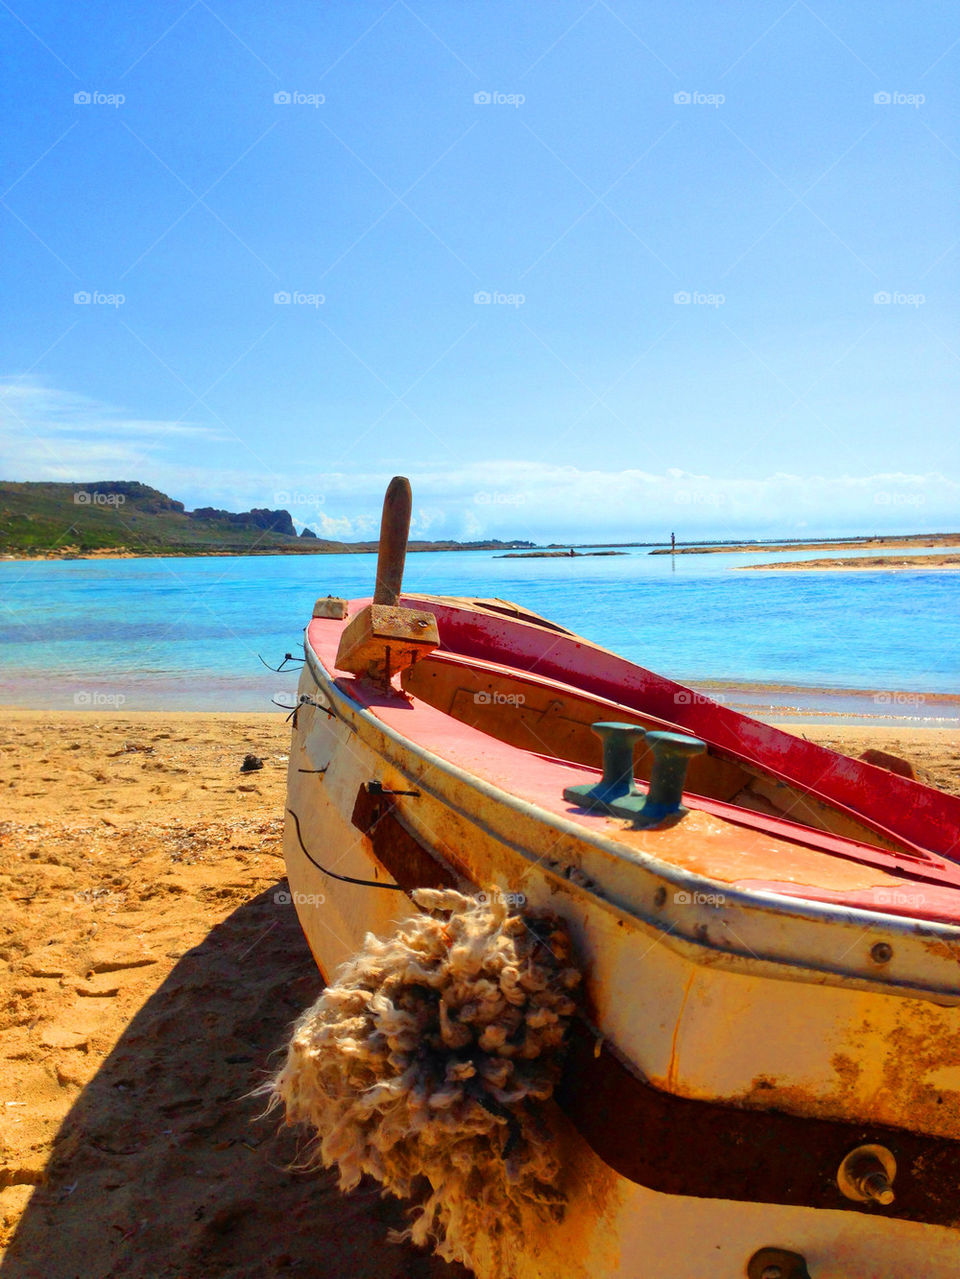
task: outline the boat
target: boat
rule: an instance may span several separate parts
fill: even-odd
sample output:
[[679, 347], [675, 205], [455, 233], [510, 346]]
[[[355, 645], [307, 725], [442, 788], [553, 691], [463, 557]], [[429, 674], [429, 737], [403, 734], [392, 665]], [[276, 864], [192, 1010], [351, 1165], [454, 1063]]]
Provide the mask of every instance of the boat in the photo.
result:
[[327, 979], [373, 935], [389, 934], [417, 888], [497, 889], [564, 920], [584, 968], [583, 999], [571, 1026], [563, 1076], [553, 1101], [568, 1201], [562, 1226], [531, 1226], [510, 1265], [516, 1279], [616, 1276], [664, 1279], [947, 1279], [960, 1265], [960, 800], [873, 764], [854, 760], [747, 716], [636, 664], [523, 607], [503, 600], [402, 593], [410, 486], [401, 477], [387, 491], [375, 593], [370, 599], [320, 598], [307, 625], [290, 754], [284, 848], [290, 890], [316, 962]]

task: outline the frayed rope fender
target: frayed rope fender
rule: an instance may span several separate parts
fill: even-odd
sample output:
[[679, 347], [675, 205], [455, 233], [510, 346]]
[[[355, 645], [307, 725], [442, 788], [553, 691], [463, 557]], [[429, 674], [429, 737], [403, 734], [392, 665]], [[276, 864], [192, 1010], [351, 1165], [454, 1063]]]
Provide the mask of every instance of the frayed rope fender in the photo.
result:
[[318, 1134], [313, 1164], [338, 1167], [340, 1188], [351, 1191], [367, 1173], [382, 1183], [384, 1192], [415, 1200], [410, 1228], [399, 1237], [434, 1246], [439, 1256], [479, 1269], [500, 1276], [521, 1233], [524, 1209], [560, 1221], [563, 1198], [557, 1187], [559, 1165], [542, 1107], [551, 1096], [560, 1073], [565, 1035], [580, 975], [572, 963], [566, 927], [549, 915], [511, 913], [496, 890], [471, 898], [451, 890], [421, 889], [412, 895], [423, 913], [403, 921], [392, 936], [381, 940], [368, 933], [362, 951], [339, 970], [336, 980], [295, 1024], [285, 1063], [267, 1087], [273, 1105], [284, 1104], [287, 1122], [309, 1124]]

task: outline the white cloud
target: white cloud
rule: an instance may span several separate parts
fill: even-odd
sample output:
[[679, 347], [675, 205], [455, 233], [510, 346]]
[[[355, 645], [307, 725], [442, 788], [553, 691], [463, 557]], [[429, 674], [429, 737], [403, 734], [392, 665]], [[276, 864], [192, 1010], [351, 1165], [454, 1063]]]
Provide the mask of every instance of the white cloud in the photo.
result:
[[373, 521], [364, 517], [353, 519], [346, 517], [329, 517], [321, 513], [314, 519], [303, 523], [295, 518], [294, 523], [299, 528], [307, 527], [320, 538], [331, 540], [368, 540]]
[[0, 474], [17, 479], [140, 479], [193, 506], [209, 504], [234, 509], [287, 506], [298, 523], [329, 539], [366, 540], [376, 537], [383, 492], [395, 468], [410, 475], [415, 498], [414, 537], [474, 539], [488, 537], [586, 541], [665, 540], [674, 531], [679, 539], [954, 528], [960, 503], [960, 483], [939, 472], [810, 475], [776, 472], [763, 476], [713, 476], [673, 467], [662, 470], [588, 468], [513, 459], [489, 458], [448, 466], [410, 462], [352, 472], [327, 472], [304, 457], [291, 461], [266, 448], [270, 465], [258, 464], [265, 445], [255, 436], [250, 445], [197, 424], [135, 417], [84, 397], [54, 390], [29, 379], [8, 379], [0, 384]]
[[[414, 529], [418, 536], [473, 538], [488, 536], [557, 539], [643, 540], [693, 536], [738, 537], [769, 532], [788, 534], [793, 530], [870, 532], [877, 528], [927, 528], [953, 525], [960, 502], [960, 484], [937, 472], [804, 476], [783, 472], [748, 478], [705, 475], [674, 468], [659, 474], [634, 468], [612, 471], [499, 459], [450, 468], [408, 469], [417, 502]], [[377, 512], [390, 473], [310, 474], [309, 485], [323, 492], [327, 516], [364, 510]]]
[[482, 522], [478, 519], [474, 513], [468, 510], [464, 515], [463, 540], [468, 541], [481, 540], [484, 535], [484, 528]]
[[428, 539], [431, 529], [444, 527], [447, 521], [447, 516], [444, 510], [436, 507], [426, 508], [421, 506], [414, 509], [411, 518], [411, 529], [414, 536], [423, 539]]

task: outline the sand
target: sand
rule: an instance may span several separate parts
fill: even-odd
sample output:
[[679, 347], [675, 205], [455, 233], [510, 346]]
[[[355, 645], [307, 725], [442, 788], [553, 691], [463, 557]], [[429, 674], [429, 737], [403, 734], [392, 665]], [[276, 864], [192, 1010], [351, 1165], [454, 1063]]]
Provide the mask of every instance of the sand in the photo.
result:
[[[368, 1188], [341, 1198], [331, 1175], [286, 1172], [299, 1151], [294, 1133], [257, 1117], [263, 1104], [248, 1095], [266, 1076], [295, 1016], [316, 997], [322, 985], [291, 906], [274, 898], [285, 886], [280, 844], [289, 731], [281, 714], [193, 715], [5, 712], [0, 745], [3, 992], [0, 1106], [0, 1196], [6, 1279], [73, 1279], [291, 1275], [347, 1279], [459, 1276], [466, 1272], [385, 1240], [387, 1227], [404, 1225], [401, 1206]], [[248, 751], [263, 758], [264, 770], [243, 776], [238, 768]]]
[[825, 558], [806, 561], [745, 565], [735, 566], [741, 570], [794, 571], [877, 571], [918, 570], [955, 571], [960, 569], [960, 555], [932, 554], [928, 555], [840, 558]]
[[880, 750], [907, 760], [913, 765], [918, 780], [951, 794], [960, 795], [960, 731], [934, 728], [856, 727], [791, 722], [781, 725], [785, 730], [847, 755], [857, 757], [866, 749]]
[[[258, 1116], [262, 1104], [248, 1095], [266, 1076], [295, 1016], [316, 997], [321, 983], [291, 906], [275, 897], [285, 886], [280, 844], [289, 731], [281, 714], [118, 714], [6, 711], [0, 733], [0, 857], [3, 978], [0, 1107], [0, 1205], [5, 1253], [3, 1279], [79, 1279], [291, 1275], [346, 1279], [449, 1279], [467, 1272], [385, 1239], [387, 1226], [404, 1224], [401, 1206], [368, 1187], [342, 1198], [330, 1174], [287, 1171], [298, 1152], [296, 1134]], [[944, 731], [793, 725], [790, 730], [854, 754], [871, 745], [912, 759], [925, 780], [960, 794], [960, 735]], [[264, 770], [240, 774], [244, 754], [261, 756]]]
[[662, 548], [649, 552], [657, 555], [668, 554], [763, 553], [821, 550], [880, 550], [930, 548], [960, 546], [960, 533], [950, 533], [897, 535], [831, 540], [773, 543], [750, 542], [737, 544], [689, 545]]

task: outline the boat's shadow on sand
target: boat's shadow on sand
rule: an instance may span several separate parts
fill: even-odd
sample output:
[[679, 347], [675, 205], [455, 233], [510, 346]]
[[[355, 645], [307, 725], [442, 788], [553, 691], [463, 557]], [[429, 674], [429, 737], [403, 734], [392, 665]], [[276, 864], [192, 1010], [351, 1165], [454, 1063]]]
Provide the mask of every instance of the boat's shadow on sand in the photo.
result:
[[409, 1247], [386, 1242], [387, 1228], [405, 1223], [401, 1205], [381, 1199], [373, 1184], [346, 1198], [339, 1194], [333, 1174], [287, 1172], [304, 1139], [278, 1125], [277, 1116], [262, 1118], [263, 1100], [248, 1094], [267, 1077], [294, 1017], [314, 999], [322, 986], [292, 908], [274, 901], [279, 884], [237, 910], [180, 960], [163, 984], [134, 1017], [92, 1081], [80, 1095], [59, 1131], [45, 1182], [34, 1192], [0, 1272], [2, 1279], [102, 1279], [119, 1276], [147, 1279], [283, 1275], [351, 1279], [457, 1279], [469, 1273]]

